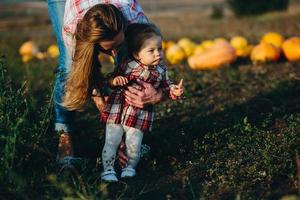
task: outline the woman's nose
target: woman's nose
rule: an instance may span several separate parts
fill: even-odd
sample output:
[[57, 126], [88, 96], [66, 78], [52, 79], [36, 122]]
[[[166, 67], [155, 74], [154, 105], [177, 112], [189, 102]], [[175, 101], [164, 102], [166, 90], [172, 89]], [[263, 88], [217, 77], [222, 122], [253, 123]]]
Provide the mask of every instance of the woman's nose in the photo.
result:
[[115, 50], [115, 49], [111, 51], [111, 55], [114, 56], [116, 56], [118, 52], [118, 50]]

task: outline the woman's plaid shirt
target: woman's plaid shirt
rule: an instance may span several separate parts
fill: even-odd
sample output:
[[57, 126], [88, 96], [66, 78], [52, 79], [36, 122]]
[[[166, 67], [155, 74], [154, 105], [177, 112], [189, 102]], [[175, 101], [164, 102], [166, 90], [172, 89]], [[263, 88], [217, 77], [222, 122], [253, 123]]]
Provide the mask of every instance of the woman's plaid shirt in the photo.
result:
[[79, 21], [83, 18], [86, 12], [92, 7], [97, 4], [112, 4], [116, 6], [120, 10], [130, 23], [147, 23], [148, 20], [143, 11], [141, 7], [136, 0], [67, 0], [65, 6], [64, 23], [63, 27], [62, 34], [68, 53], [72, 58], [75, 48], [76, 42], [74, 34], [75, 34], [77, 25]]

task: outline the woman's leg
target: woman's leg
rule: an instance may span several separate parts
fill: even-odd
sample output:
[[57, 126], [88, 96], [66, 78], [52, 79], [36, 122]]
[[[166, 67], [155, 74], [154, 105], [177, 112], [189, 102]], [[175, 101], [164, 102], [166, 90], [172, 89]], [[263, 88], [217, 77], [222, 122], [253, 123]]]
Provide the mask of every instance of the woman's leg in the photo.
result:
[[119, 124], [107, 124], [106, 127], [105, 144], [102, 153], [102, 160], [103, 164], [104, 172], [111, 171], [115, 172], [114, 171], [114, 166], [116, 155], [117, 150], [122, 139], [122, 136], [124, 132], [123, 126]]
[[60, 105], [62, 98], [64, 94], [64, 86], [68, 71], [71, 61], [67, 53], [67, 51], [62, 38], [62, 30], [64, 14], [65, 4], [66, 0], [48, 0], [48, 11], [52, 24], [53, 30], [55, 34], [60, 53], [59, 58], [58, 65], [55, 76], [54, 91], [54, 112], [55, 130], [60, 133], [60, 137], [59, 141], [58, 150], [59, 160], [67, 156], [73, 156], [73, 150], [71, 137], [69, 133], [71, 130], [71, 124], [74, 113], [67, 110]]

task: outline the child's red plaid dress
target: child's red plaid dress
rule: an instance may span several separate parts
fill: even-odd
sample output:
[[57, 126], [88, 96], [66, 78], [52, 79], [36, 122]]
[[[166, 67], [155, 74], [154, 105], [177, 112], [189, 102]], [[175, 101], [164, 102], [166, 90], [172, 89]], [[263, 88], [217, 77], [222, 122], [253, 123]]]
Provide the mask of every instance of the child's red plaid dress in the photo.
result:
[[[123, 94], [124, 90], [123, 88], [115, 89], [109, 97], [106, 107], [101, 115], [101, 121], [107, 123], [118, 124], [122, 124], [126, 126], [133, 127], [141, 130], [144, 132], [151, 131], [154, 118], [154, 109], [152, 105], [141, 109], [128, 104], [125, 100], [125, 98]], [[129, 60], [129, 61], [122, 63], [120, 67], [117, 67], [114, 73], [114, 77], [119, 75], [127, 77], [128, 81], [133, 81], [139, 79], [146, 82], [151, 84], [156, 89], [161, 88], [170, 98], [170, 88], [172, 85], [168, 77], [167, 71], [166, 67], [162, 65], [158, 65], [154, 67], [149, 68], [134, 60]]]

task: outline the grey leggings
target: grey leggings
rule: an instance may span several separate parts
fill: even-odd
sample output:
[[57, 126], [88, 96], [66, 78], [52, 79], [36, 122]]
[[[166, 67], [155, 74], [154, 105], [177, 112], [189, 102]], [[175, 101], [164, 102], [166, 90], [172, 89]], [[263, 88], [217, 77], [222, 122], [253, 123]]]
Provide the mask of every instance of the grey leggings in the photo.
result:
[[106, 127], [105, 144], [102, 153], [102, 159], [104, 171], [112, 171], [114, 170], [114, 166], [116, 154], [117, 150], [122, 139], [123, 133], [125, 132], [126, 155], [128, 156], [128, 162], [127, 167], [131, 168], [135, 168], [140, 158], [140, 152], [141, 144], [143, 137], [143, 133], [141, 130], [131, 127], [125, 126], [121, 124], [107, 124]]

